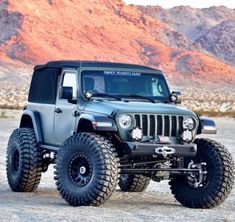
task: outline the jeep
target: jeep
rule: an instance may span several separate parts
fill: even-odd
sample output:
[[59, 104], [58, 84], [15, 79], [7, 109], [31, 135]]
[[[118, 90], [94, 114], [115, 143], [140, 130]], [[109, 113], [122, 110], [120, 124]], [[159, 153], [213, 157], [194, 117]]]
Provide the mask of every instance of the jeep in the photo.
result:
[[209, 139], [195, 138], [200, 134], [216, 134], [216, 129], [214, 121], [206, 118], [201, 118], [193, 112], [177, 105], [180, 101], [180, 93], [170, 91], [163, 73], [159, 70], [140, 65], [106, 62], [78, 61], [51, 61], [44, 65], [35, 66], [28, 97], [28, 101], [21, 118], [19, 128], [14, 130], [9, 140], [7, 151], [7, 175], [10, 188], [16, 192], [30, 192], [35, 190], [39, 185], [42, 173], [47, 171], [49, 164], [55, 164], [55, 179], [57, 188], [63, 199], [73, 206], [98, 206], [108, 200], [118, 185], [123, 192], [140, 192], [146, 189], [151, 180], [158, 182], [168, 179], [172, 194], [182, 205], [192, 208], [212, 208], [224, 201], [232, 189], [234, 178], [234, 165], [231, 154], [223, 145]]

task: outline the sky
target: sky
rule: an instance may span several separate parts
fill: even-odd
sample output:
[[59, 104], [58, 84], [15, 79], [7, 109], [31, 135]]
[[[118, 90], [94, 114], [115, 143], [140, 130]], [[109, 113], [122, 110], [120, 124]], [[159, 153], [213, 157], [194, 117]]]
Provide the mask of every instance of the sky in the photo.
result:
[[228, 7], [229, 8], [235, 8], [235, 0], [124, 0], [125, 2], [129, 4], [148, 5], [158, 5], [164, 8], [171, 8], [175, 6], [184, 5], [188, 5], [195, 8], [207, 8], [213, 6], [219, 6], [223, 5]]

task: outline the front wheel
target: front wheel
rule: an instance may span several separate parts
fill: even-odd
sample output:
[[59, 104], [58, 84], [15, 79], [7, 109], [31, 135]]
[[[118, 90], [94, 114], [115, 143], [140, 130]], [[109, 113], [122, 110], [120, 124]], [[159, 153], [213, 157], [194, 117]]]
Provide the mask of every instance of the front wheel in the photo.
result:
[[171, 190], [176, 199], [183, 205], [187, 207], [194, 208], [212, 208], [218, 205], [224, 201], [232, 190], [232, 186], [234, 182], [234, 164], [231, 155], [225, 147], [218, 143], [209, 139], [196, 139], [195, 142], [197, 145], [198, 149], [196, 157], [192, 160], [186, 161], [185, 162], [189, 168], [196, 168], [201, 169], [201, 173], [191, 173], [186, 176], [173, 176], [169, 182]]
[[71, 137], [65, 141], [57, 156], [55, 169], [55, 176], [57, 188], [63, 198], [72, 206], [85, 206], [89, 205], [94, 206], [98, 206], [105, 202], [110, 197], [117, 185], [119, 174], [119, 160], [115, 149], [109, 140], [99, 135], [88, 133], [81, 133]]

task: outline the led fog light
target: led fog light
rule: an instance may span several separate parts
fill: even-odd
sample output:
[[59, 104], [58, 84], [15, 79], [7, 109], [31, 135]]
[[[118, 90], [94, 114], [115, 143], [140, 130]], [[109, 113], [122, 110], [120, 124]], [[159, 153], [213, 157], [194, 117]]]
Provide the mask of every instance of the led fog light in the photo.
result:
[[143, 137], [143, 132], [140, 128], [136, 127], [138, 128], [133, 129], [130, 134], [131, 139], [135, 141], [141, 141]]
[[188, 130], [184, 130], [186, 131], [183, 131], [182, 135], [181, 133], [181, 138], [183, 142], [187, 142], [188, 143], [192, 142], [193, 138], [193, 136], [192, 131]]

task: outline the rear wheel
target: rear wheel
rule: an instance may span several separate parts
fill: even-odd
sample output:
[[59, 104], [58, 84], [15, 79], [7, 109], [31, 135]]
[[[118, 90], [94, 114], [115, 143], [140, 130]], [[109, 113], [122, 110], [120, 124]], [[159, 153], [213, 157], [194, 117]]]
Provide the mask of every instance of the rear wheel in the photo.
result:
[[170, 184], [171, 190], [177, 200], [183, 205], [187, 207], [194, 208], [210, 208], [214, 207], [218, 205], [224, 201], [231, 191], [234, 180], [234, 164], [231, 155], [225, 147], [218, 143], [209, 139], [196, 139], [195, 142], [197, 145], [198, 149], [196, 157], [193, 160], [187, 161], [188, 168], [194, 168], [200, 169], [202, 173], [191, 173], [186, 176], [175, 176], [171, 178]]
[[121, 191], [128, 192], [140, 192], [145, 191], [150, 182], [150, 178], [147, 177], [142, 175], [134, 175], [122, 174], [121, 173], [119, 182], [119, 186], [121, 190]]
[[106, 201], [114, 191], [117, 185], [119, 172], [119, 160], [116, 151], [111, 142], [102, 136], [90, 133], [81, 133], [71, 137], [65, 141], [57, 156], [55, 169], [55, 176], [57, 188], [61, 195], [70, 205], [75, 206], [87, 205], [98, 206]]
[[43, 157], [42, 152], [36, 145], [36, 140], [35, 135], [33, 129], [27, 128], [21, 128], [13, 131], [13, 132], [9, 140], [7, 151], [7, 174], [8, 182], [12, 190], [18, 192], [30, 192], [35, 190], [38, 186], [40, 182], [42, 170], [42, 159]]

